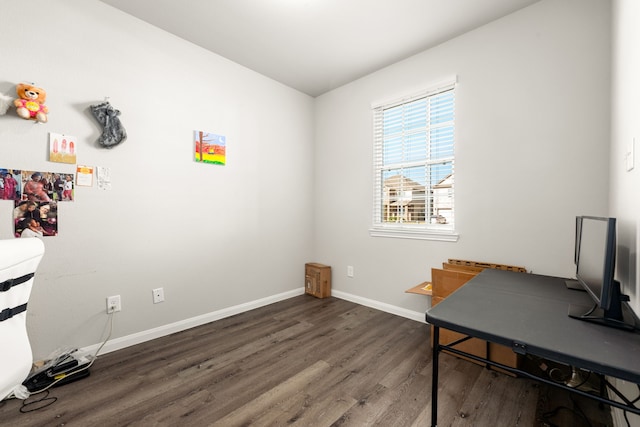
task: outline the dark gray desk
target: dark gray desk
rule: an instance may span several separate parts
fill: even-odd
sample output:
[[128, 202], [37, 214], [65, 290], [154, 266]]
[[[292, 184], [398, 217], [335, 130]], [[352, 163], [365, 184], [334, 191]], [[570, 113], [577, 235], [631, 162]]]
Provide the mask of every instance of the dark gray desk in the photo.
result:
[[[510, 347], [517, 353], [534, 355], [604, 375], [640, 384], [640, 334], [616, 329], [571, 318], [567, 316], [569, 304], [593, 305], [587, 293], [567, 289], [562, 278], [497, 270], [486, 269], [466, 284], [426, 313], [426, 321], [434, 326], [432, 408], [432, 426], [437, 426], [438, 355], [444, 348], [461, 354], [455, 347], [438, 344], [440, 327]], [[589, 397], [593, 395], [533, 376], [527, 373], [472, 356], [473, 358], [518, 374], [555, 385]], [[630, 402], [626, 405], [596, 397], [600, 401], [640, 414], [640, 409]]]

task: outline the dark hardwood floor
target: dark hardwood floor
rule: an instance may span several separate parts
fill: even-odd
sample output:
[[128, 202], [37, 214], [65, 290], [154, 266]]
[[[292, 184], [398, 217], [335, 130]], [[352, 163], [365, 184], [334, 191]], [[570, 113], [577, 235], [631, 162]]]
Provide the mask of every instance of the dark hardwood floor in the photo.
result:
[[[12, 399], [0, 403], [0, 426], [268, 426], [430, 426], [431, 352], [427, 325], [335, 298], [319, 299], [304, 295], [98, 357], [89, 377], [50, 390], [49, 397], [58, 398], [53, 404], [28, 413], [19, 412], [24, 401]], [[562, 396], [530, 380], [509, 377], [448, 355], [441, 355], [440, 362], [439, 426], [533, 426], [565, 425], [578, 427], [611, 425], [608, 411], [594, 409], [597, 405], [589, 400], [581, 405], [592, 407], [599, 420], [586, 424], [569, 410], [561, 411], [551, 421], [543, 422], [542, 414], [551, 411]], [[30, 404], [24, 409], [34, 409], [48, 402]], [[43, 397], [44, 393], [29, 397], [27, 403]]]

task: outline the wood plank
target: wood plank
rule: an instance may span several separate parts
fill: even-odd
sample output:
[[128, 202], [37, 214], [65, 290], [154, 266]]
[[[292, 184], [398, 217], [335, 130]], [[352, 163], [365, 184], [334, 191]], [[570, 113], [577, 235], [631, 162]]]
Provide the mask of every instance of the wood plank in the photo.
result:
[[432, 287], [430, 282], [423, 282], [411, 288], [406, 290], [405, 293], [411, 293], [429, 296], [433, 295], [432, 294]]
[[434, 297], [446, 298], [448, 296], [477, 275], [477, 273], [466, 272], [454, 270], [448, 270], [433, 268], [431, 269], [432, 276], [432, 292]]
[[448, 259], [447, 262], [452, 265], [466, 266], [479, 267], [483, 269], [486, 268], [499, 269], [501, 270], [514, 271], [526, 273], [527, 271], [525, 267], [509, 265], [496, 263], [484, 262], [466, 260], [452, 259]]

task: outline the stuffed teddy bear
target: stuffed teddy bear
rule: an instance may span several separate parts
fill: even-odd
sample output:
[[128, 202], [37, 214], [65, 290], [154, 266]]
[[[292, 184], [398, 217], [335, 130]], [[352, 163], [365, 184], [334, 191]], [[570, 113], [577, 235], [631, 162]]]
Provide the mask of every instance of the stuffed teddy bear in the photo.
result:
[[16, 90], [18, 97], [14, 102], [18, 115], [24, 119], [28, 119], [35, 120], [42, 123], [46, 123], [48, 119], [48, 108], [44, 104], [46, 97], [46, 92], [44, 89], [28, 84], [21, 83], [17, 85]]

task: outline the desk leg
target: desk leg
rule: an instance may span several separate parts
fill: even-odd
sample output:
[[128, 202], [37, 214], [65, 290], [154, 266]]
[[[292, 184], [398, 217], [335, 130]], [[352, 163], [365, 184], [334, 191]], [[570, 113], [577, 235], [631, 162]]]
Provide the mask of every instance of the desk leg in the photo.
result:
[[432, 406], [431, 427], [437, 427], [437, 412], [438, 390], [438, 371], [439, 347], [439, 327], [433, 325], [433, 344], [432, 367]]

